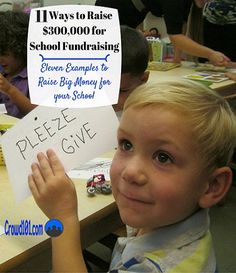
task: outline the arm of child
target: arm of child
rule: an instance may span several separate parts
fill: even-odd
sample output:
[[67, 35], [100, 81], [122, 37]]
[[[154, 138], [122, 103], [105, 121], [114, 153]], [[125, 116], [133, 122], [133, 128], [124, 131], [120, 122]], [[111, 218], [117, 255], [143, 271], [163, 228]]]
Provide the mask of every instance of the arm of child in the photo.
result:
[[0, 75], [0, 92], [4, 93], [4, 94], [8, 95], [12, 102], [24, 113], [28, 113], [36, 107], [36, 105], [32, 104], [31, 105], [30, 99], [25, 96], [19, 89], [14, 86], [1, 74]]
[[199, 44], [186, 36], [182, 34], [177, 34], [175, 35], [169, 35], [171, 41], [174, 47], [186, 53], [194, 56], [206, 58], [213, 64], [219, 66], [223, 66], [227, 65], [230, 60], [229, 58], [222, 53], [211, 49], [202, 45]]
[[236, 81], [236, 73], [227, 72], [226, 75], [229, 79]]
[[173, 62], [176, 63], [181, 63], [181, 59], [182, 51], [179, 49], [175, 47], [174, 48], [174, 57]]
[[73, 183], [65, 173], [63, 166], [56, 155], [52, 150], [48, 150], [46, 155], [39, 153], [37, 157], [39, 162], [32, 164], [32, 174], [29, 176], [28, 181], [30, 189], [37, 204], [44, 213], [51, 219], [59, 219], [63, 224], [64, 228], [63, 232], [60, 236], [52, 238], [53, 272], [88, 272], [83, 258], [80, 237], [80, 225], [77, 213], [77, 200], [76, 191]]

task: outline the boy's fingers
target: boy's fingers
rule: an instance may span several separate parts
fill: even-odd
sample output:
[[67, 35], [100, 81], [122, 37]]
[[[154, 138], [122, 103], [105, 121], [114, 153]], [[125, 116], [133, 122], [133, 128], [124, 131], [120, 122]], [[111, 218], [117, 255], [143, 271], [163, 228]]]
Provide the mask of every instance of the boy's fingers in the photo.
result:
[[37, 163], [33, 163], [31, 167], [32, 171], [31, 180], [34, 184], [36, 188], [38, 193], [42, 192], [43, 189], [45, 185], [45, 181], [43, 176], [42, 176], [41, 172]]
[[59, 174], [64, 174], [65, 172], [64, 168], [61, 162], [53, 150], [49, 149], [47, 152], [47, 154], [52, 170], [54, 174], [54, 175]]
[[47, 158], [44, 154], [40, 152], [41, 153], [38, 153], [37, 157], [39, 164], [41, 176], [42, 176], [45, 182], [53, 176], [54, 176], [54, 174], [51, 167], [49, 162]]
[[37, 199], [39, 198], [39, 192], [35, 182], [32, 175], [29, 175], [28, 180], [28, 184], [31, 192], [34, 198]]

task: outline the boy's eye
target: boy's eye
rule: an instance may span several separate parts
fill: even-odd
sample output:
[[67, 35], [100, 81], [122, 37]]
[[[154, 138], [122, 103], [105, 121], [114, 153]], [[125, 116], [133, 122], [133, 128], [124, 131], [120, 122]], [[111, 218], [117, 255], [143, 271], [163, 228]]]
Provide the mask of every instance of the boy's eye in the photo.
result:
[[167, 153], [163, 152], [158, 152], [154, 154], [153, 157], [153, 158], [159, 162], [159, 163], [163, 164], [167, 164], [173, 162], [173, 161], [169, 155]]
[[119, 146], [120, 146], [122, 150], [127, 151], [131, 151], [133, 147], [133, 146], [130, 141], [129, 141], [125, 139], [124, 139], [120, 141], [119, 142]]

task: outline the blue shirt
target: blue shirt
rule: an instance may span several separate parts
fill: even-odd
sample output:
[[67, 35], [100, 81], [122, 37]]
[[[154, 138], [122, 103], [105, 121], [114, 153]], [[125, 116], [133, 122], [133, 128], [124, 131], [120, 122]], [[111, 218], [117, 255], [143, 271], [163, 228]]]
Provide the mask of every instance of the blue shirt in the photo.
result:
[[[21, 91], [25, 96], [29, 98], [28, 78], [27, 73], [27, 68], [24, 68], [19, 74], [15, 76], [11, 79], [10, 83]], [[0, 92], [0, 103], [4, 103], [6, 107], [7, 111], [8, 114], [15, 117], [20, 118], [22, 118], [25, 114], [26, 113], [22, 113], [18, 107], [14, 104], [6, 94]]]

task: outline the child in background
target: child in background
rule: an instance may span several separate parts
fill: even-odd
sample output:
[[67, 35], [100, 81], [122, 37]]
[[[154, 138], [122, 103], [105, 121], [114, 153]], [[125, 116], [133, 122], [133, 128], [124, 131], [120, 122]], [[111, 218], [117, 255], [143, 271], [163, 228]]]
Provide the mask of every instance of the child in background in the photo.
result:
[[[204, 22], [203, 23], [203, 35], [204, 45], [218, 51], [222, 52], [230, 58], [232, 62], [236, 62], [236, 39], [231, 38], [236, 36], [236, 0], [212, 0], [204, 6], [203, 13]], [[219, 37], [219, 32], [220, 34], [220, 40]]]
[[201, 45], [186, 36], [187, 22], [192, 2], [194, 1], [199, 8], [203, 7], [205, 3], [209, 2], [210, 0], [170, 0], [121, 0], [96, 0], [95, 5], [100, 6], [114, 8], [118, 10], [120, 23], [135, 28], [139, 26], [143, 21], [148, 13], [151, 12], [155, 16], [164, 18], [165, 23], [170, 41], [174, 48], [174, 62], [181, 63], [181, 52], [187, 54], [208, 59], [213, 64], [223, 66], [227, 65], [230, 59], [222, 53]]
[[123, 106], [127, 98], [134, 89], [138, 86], [148, 81], [149, 75], [149, 71], [146, 71], [148, 65], [149, 57], [149, 48], [148, 43], [146, 39], [141, 32], [137, 30], [127, 26], [121, 26], [121, 34], [122, 56], [121, 79], [120, 86], [120, 90], [118, 102], [115, 106], [114, 104], [113, 107], [116, 112], [118, 117], [120, 117], [122, 112]]
[[27, 73], [27, 39], [29, 16], [22, 12], [16, 12], [8, 11], [6, 12], [0, 12], [0, 19], [1, 30], [0, 41], [0, 64], [3, 70], [0, 75], [0, 102], [5, 104], [8, 114], [16, 117], [21, 118], [36, 106], [32, 105], [29, 98], [29, 93]]
[[[114, 250], [110, 268], [110, 272], [206, 272], [216, 272], [216, 264], [209, 227], [208, 209], [220, 201], [229, 189], [232, 181], [232, 171], [228, 166], [235, 146], [236, 136], [236, 124], [235, 117], [226, 101], [216, 93], [193, 81], [180, 80], [159, 83], [158, 85], [143, 85], [134, 90], [126, 101], [118, 130], [118, 148], [113, 160], [110, 172], [113, 193], [123, 222], [133, 228], [133, 233], [131, 237], [119, 238]], [[80, 224], [77, 214], [77, 199], [74, 184], [66, 175], [62, 164], [54, 152], [50, 149], [45, 156], [42, 152], [38, 154], [38, 163], [32, 164], [32, 173], [29, 177], [29, 186], [38, 205], [50, 219], [59, 219], [63, 222], [64, 230], [61, 236], [52, 239], [53, 264], [54, 272], [87, 272], [82, 253], [80, 238]]]

